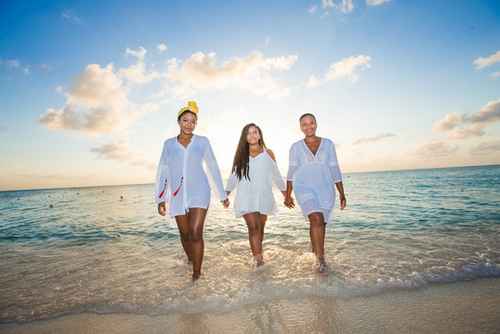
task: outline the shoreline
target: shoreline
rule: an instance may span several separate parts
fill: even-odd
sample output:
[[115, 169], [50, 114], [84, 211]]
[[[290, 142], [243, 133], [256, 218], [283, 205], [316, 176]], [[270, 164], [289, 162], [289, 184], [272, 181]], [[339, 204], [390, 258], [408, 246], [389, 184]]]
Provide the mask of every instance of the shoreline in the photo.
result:
[[407, 290], [392, 290], [369, 296], [357, 296], [348, 298], [328, 297], [311, 297], [288, 299], [278, 299], [268, 302], [246, 305], [233, 310], [221, 312], [182, 313], [178, 312], [162, 315], [150, 315], [130, 313], [109, 313], [105, 314], [85, 313], [63, 315], [48, 319], [21, 323], [8, 323], [0, 324], [0, 333], [143, 333], [156, 333], [163, 332], [167, 329], [172, 332], [193, 333], [213, 332], [224, 333], [256, 332], [260, 333], [289, 332], [350, 333], [372, 333], [376, 332], [393, 333], [491, 333], [500, 332], [500, 278], [485, 278], [471, 281], [433, 284], [422, 288]]

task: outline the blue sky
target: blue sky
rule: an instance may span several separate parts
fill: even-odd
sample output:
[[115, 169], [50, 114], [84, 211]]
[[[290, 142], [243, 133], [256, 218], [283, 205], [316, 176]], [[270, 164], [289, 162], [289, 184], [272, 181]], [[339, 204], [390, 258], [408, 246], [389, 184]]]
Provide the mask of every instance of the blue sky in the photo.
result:
[[289, 146], [301, 137], [296, 117], [305, 112], [315, 112], [319, 121], [318, 134], [335, 140], [343, 172], [455, 166], [500, 163], [500, 3], [496, 1], [424, 1], [325, 0], [321, 1], [226, 2], [124, 1], [94, 2], [90, 1], [2, 2], [0, 6], [0, 151], [2, 155], [0, 190], [13, 189], [152, 182], [163, 139], [176, 134], [175, 111], [189, 99], [197, 100], [201, 110], [197, 133], [209, 136], [224, 174], [228, 173], [241, 127], [248, 122], [255, 122], [262, 126], [267, 143], [276, 153], [281, 171], [286, 172]]

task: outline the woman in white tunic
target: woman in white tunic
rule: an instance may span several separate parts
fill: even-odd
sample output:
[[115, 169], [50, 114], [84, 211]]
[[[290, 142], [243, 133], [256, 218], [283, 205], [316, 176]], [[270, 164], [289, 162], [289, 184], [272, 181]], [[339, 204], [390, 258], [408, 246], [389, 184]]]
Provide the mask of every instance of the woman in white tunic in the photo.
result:
[[286, 185], [280, 173], [275, 160], [274, 154], [271, 150], [266, 148], [261, 130], [257, 125], [250, 123], [243, 128], [234, 159], [232, 171], [226, 187], [226, 191], [228, 195], [236, 188], [236, 197], [234, 203], [234, 212], [236, 217], [244, 217], [248, 228], [250, 246], [257, 266], [264, 264], [262, 250], [262, 244], [264, 233], [264, 228], [268, 215], [272, 215], [276, 213], [277, 209], [272, 190], [273, 181], [282, 192], [285, 197], [286, 193]]
[[210, 186], [203, 167], [204, 161], [215, 185], [219, 197], [225, 208], [229, 207], [229, 202], [225, 193], [219, 168], [208, 139], [203, 136], [198, 136], [193, 133], [197, 123], [198, 107], [194, 101], [190, 101], [187, 106], [180, 110], [177, 118], [181, 133], [175, 137], [167, 139], [164, 143], [158, 167], [156, 179], [156, 191], [155, 196], [159, 214], [165, 216], [167, 211], [165, 203], [169, 203], [169, 215], [175, 218], [179, 229], [182, 245], [189, 261], [193, 266], [193, 280], [199, 279], [204, 252], [203, 227], [210, 200]]
[[310, 223], [310, 236], [313, 250], [318, 260], [319, 266], [318, 270], [322, 273], [328, 271], [324, 255], [325, 225], [331, 221], [335, 200], [335, 185], [339, 193], [340, 199], [340, 210], [344, 209], [346, 205], [346, 198], [344, 192], [341, 173], [334, 143], [329, 139], [316, 136], [317, 123], [314, 115], [308, 113], [301, 116], [299, 120], [301, 129], [306, 137], [296, 142], [291, 146], [289, 156], [289, 168], [287, 176], [287, 193], [285, 201], [285, 206], [294, 207], [294, 202], [291, 196], [292, 189], [294, 190], [295, 196], [304, 216]]

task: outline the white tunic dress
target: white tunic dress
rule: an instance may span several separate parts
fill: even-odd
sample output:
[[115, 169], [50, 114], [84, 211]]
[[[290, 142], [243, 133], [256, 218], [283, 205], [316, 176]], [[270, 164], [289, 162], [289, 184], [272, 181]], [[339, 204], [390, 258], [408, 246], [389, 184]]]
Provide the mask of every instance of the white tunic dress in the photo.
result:
[[208, 139], [203, 136], [193, 135], [189, 144], [185, 147], [178, 142], [177, 137], [167, 139], [164, 143], [162, 153], [158, 165], [156, 180], [156, 188], [155, 195], [156, 203], [165, 202], [169, 203], [169, 215], [173, 217], [186, 214], [189, 208], [208, 208], [210, 201], [210, 187], [207, 176], [203, 168], [204, 161], [209, 173], [216, 188], [220, 201], [227, 198], [224, 189], [221, 174], [211, 146]]
[[240, 217], [247, 213], [256, 212], [267, 215], [271, 215], [276, 213], [277, 209], [272, 190], [273, 181], [281, 191], [286, 191], [286, 185], [282, 176], [275, 162], [270, 156], [266, 150], [255, 157], [249, 157], [249, 176], [250, 180], [243, 176], [239, 181], [234, 171], [231, 175], [226, 186], [226, 191], [232, 191], [237, 188], [234, 204], [234, 213], [236, 217]]
[[342, 181], [342, 176], [338, 162], [334, 142], [326, 138], [321, 138], [321, 142], [315, 155], [310, 150], [303, 139], [296, 142], [291, 146], [289, 154], [289, 168], [287, 176], [287, 180], [292, 181], [295, 196], [305, 218], [312, 212], [321, 212], [327, 224], [333, 219], [333, 210], [335, 202], [335, 183]]

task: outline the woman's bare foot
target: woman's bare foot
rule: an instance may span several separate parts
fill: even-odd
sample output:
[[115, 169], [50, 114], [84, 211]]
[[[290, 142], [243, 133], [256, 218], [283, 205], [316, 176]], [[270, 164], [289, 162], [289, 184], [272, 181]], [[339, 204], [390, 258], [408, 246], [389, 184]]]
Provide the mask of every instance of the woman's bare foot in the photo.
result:
[[192, 277], [193, 282], [198, 280], [200, 278], [201, 274], [200, 272], [193, 272]]
[[254, 260], [256, 264], [256, 267], [260, 267], [260, 266], [264, 265], [264, 263], [263, 256], [261, 255], [256, 255], [255, 257], [254, 255]]
[[329, 269], [327, 264], [324, 258], [325, 257], [318, 257], [319, 266], [318, 267], [318, 272], [321, 274], [327, 274]]

